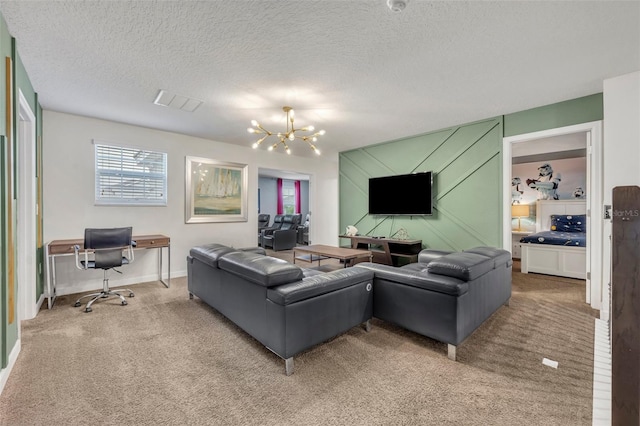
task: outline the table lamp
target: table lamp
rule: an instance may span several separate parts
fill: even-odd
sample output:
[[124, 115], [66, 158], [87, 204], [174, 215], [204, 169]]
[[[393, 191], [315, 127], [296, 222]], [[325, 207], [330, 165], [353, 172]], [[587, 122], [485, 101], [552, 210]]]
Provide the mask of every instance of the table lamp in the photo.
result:
[[528, 217], [530, 213], [529, 206], [530, 205], [515, 204], [517, 205], [512, 205], [511, 209], [512, 217], [517, 217], [518, 219], [518, 229], [515, 231], [522, 231], [521, 226], [521, 218], [524, 217]]

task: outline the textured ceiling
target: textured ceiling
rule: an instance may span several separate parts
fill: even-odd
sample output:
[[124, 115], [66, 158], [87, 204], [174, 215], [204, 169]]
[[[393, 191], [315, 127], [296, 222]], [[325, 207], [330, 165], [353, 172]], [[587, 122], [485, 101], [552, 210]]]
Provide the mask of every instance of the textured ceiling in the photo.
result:
[[[328, 131], [317, 146], [328, 154], [600, 92], [604, 79], [640, 70], [640, 2], [586, 1], [559, 2], [411, 1], [402, 13], [390, 12], [385, 0], [261, 1], [0, 1], [0, 9], [44, 109], [95, 117], [249, 146], [254, 139], [246, 130], [253, 118], [271, 130], [284, 131], [283, 104], [296, 108], [296, 125], [313, 124]], [[159, 88], [205, 101], [195, 114], [152, 104]], [[294, 155], [310, 155], [312, 151], [294, 143]]]

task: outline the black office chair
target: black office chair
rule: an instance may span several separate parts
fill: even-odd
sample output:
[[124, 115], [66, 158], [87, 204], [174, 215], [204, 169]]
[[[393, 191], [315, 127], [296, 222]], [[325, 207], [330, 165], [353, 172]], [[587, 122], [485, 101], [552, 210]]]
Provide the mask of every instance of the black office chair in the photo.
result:
[[[104, 269], [103, 291], [83, 296], [76, 301], [75, 307], [81, 306], [81, 300], [85, 298], [92, 298], [86, 305], [85, 312], [92, 312], [91, 305], [98, 299], [113, 296], [120, 297], [122, 305], [127, 305], [127, 300], [118, 292], [129, 292], [129, 297], [135, 296], [131, 290], [125, 289], [118, 289], [114, 291], [109, 289], [107, 270], [131, 263], [134, 259], [133, 248], [135, 244], [132, 240], [132, 227], [125, 227], [121, 228], [85, 228], [84, 249], [82, 253], [78, 244], [74, 248], [77, 268], [82, 270], [93, 269]], [[85, 260], [79, 260], [82, 254]], [[113, 269], [118, 273], [122, 272]]]

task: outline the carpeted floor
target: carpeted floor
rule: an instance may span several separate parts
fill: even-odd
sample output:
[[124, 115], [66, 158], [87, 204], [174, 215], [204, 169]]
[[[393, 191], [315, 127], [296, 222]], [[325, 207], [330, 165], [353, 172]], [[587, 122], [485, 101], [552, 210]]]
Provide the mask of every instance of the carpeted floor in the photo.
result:
[[[52, 310], [42, 310], [35, 319], [22, 323], [22, 351], [0, 398], [0, 425], [74, 425], [78, 424], [185, 425], [247, 424], [274, 425], [521, 425], [586, 425], [591, 423], [594, 312], [584, 302], [584, 281], [514, 272], [511, 306], [501, 308], [458, 348], [458, 362], [449, 361], [445, 345], [374, 319], [371, 333], [359, 326], [296, 357], [296, 374], [285, 377], [283, 361], [200, 300], [188, 300], [186, 278], [172, 279], [170, 290], [155, 281], [132, 286], [137, 295], [123, 308], [116, 300], [97, 302], [89, 315], [72, 306], [76, 296], [60, 296]], [[544, 356], [560, 363], [556, 370], [541, 364]]]

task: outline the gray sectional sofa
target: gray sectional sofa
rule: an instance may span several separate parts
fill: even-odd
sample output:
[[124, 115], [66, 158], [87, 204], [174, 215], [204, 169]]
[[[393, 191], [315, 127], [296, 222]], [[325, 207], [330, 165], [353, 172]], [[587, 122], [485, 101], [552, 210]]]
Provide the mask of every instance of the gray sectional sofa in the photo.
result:
[[416, 263], [398, 267], [371, 263], [361, 263], [353, 267], [325, 273], [301, 268], [283, 260], [266, 256], [262, 248], [236, 249], [217, 243], [191, 248], [188, 258], [188, 288], [190, 297], [197, 296], [228, 318], [284, 360], [286, 375], [293, 374], [293, 356], [342, 333], [359, 324], [364, 324], [368, 331], [372, 316], [398, 325], [425, 336], [447, 343], [449, 359], [456, 359], [456, 347], [501, 306], [508, 303], [511, 293], [511, 257], [508, 251], [487, 247], [480, 247], [459, 253], [423, 249]]

